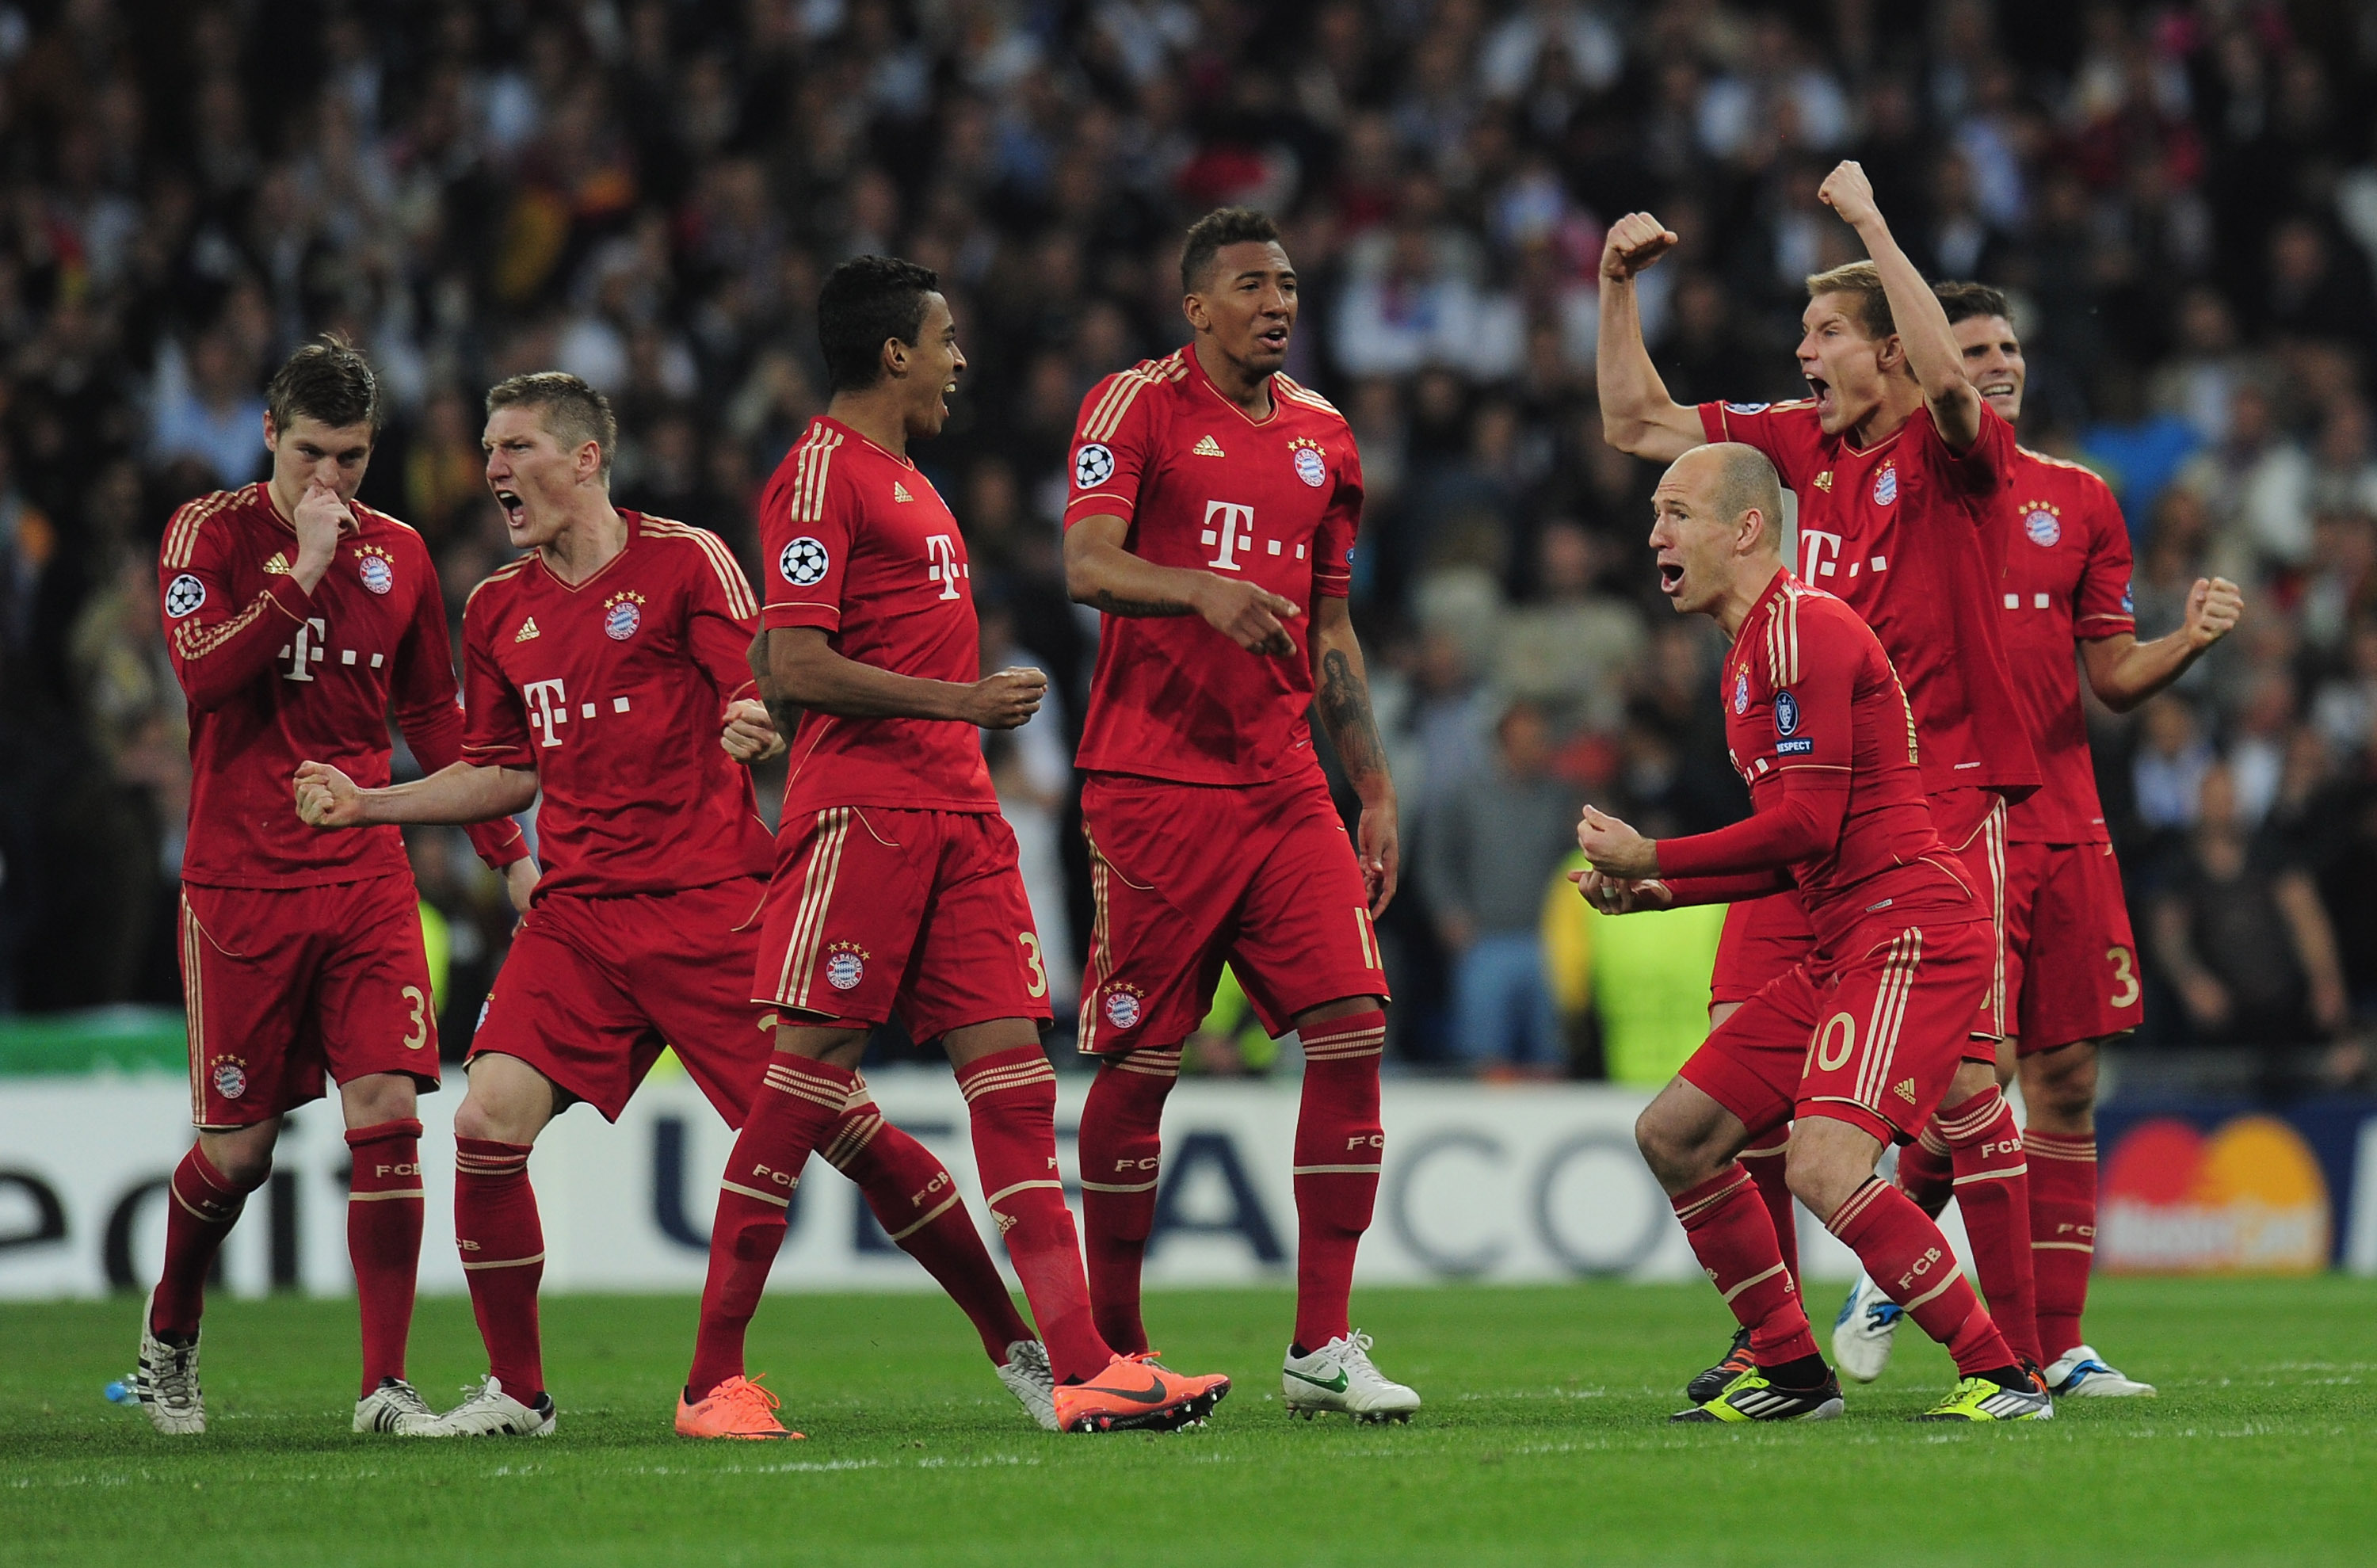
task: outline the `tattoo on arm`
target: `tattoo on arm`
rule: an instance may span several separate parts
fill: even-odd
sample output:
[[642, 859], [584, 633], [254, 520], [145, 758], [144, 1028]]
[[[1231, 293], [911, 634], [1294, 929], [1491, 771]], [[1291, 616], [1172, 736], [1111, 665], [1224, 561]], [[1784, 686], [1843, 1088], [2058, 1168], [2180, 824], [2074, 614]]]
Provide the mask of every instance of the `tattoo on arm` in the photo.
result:
[[1366, 681], [1356, 672], [1351, 660], [1343, 649], [1326, 649], [1321, 659], [1322, 680], [1316, 702], [1324, 729], [1337, 751], [1349, 781], [1357, 784], [1374, 775], [1383, 775], [1386, 771], [1384, 753], [1368, 697]]
[[1184, 603], [1166, 600], [1134, 600], [1122, 597], [1110, 589], [1099, 589], [1094, 595], [1094, 607], [1105, 613], [1126, 616], [1180, 616], [1197, 613], [1193, 607]]

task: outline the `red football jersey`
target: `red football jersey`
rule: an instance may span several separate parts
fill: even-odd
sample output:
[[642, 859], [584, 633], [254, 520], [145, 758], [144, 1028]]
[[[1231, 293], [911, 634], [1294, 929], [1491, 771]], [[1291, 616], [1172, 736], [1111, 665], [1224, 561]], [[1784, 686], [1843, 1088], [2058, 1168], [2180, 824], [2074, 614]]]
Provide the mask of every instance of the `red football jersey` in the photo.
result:
[[[168, 523], [160, 553], [161, 604], [170, 656], [188, 700], [193, 781], [183, 880], [201, 886], [267, 889], [345, 882], [410, 870], [400, 830], [392, 825], [330, 833], [306, 827], [293, 808], [293, 776], [308, 759], [335, 765], [365, 788], [390, 783], [389, 707], [420, 765], [432, 772], [459, 760], [463, 726], [439, 581], [424, 545], [410, 527], [359, 504], [351, 505], [356, 526], [340, 536], [332, 566], [309, 596], [290, 575], [298, 539], [261, 483], [185, 502]], [[506, 820], [471, 829], [473, 844], [488, 864], [501, 868], [527, 853], [518, 826]]]
[[1840, 599], [1808, 588], [1787, 570], [1778, 573], [1744, 622], [1724, 663], [1721, 680], [1729, 756], [1752, 794], [1753, 821], [1690, 838], [1659, 842], [1662, 874], [1682, 879], [1725, 875], [1737, 866], [1724, 849], [1757, 835], [1756, 819], [1783, 809], [1786, 790], [1843, 795], [1836, 839], [1788, 866], [1820, 946], [1842, 936], [1881, 906], [1899, 914], [1978, 913], [1968, 891], [1947, 868], [1956, 863], [1934, 827], [1918, 766], [1916, 720], [1890, 661], [1872, 631]]
[[[950, 509], [915, 465], [830, 417], [818, 416], [780, 465], [760, 500], [760, 528], [768, 589], [760, 623], [767, 628], [820, 628], [842, 657], [907, 676], [970, 685], [980, 678], [979, 634], [964, 539]], [[793, 736], [783, 819], [835, 806], [863, 805], [994, 813], [999, 809], [976, 728], [962, 722], [902, 717], [842, 717], [809, 712]]]
[[2016, 459], [2013, 431], [1993, 411], [1984, 410], [1979, 440], [1962, 457], [1948, 450], [1925, 407], [1891, 437], [1862, 451], [1822, 430], [1812, 402], [1804, 400], [1771, 405], [1705, 403], [1699, 409], [1708, 440], [1749, 443], [1767, 455], [1798, 498], [1798, 577], [1842, 600], [1869, 625], [1896, 668], [1917, 719], [1924, 785], [1930, 794], [1979, 785], [2017, 797], [2038, 784], [1993, 613], [2004, 568], [2001, 515]]
[[1328, 401], [1283, 375], [1272, 377], [1272, 414], [1258, 423], [1214, 389], [1190, 347], [1103, 379], [1085, 398], [1073, 448], [1073, 488], [1064, 521], [1112, 514], [1129, 522], [1125, 547], [1152, 564], [1242, 576], [1307, 608], [1285, 623], [1296, 647], [1292, 657], [1250, 654], [1197, 616], [1105, 616], [1078, 761], [1080, 768], [1200, 784], [1252, 784], [1318, 770], [1307, 719], [1314, 690], [1308, 644], [1312, 610], [1321, 596], [1345, 598], [1363, 494], [1360, 463], [1348, 423]]
[[2008, 835], [2012, 840], [2059, 844], [2106, 843], [2110, 841], [2096, 786], [2073, 644], [2135, 630], [2131, 591], [2132, 562], [2131, 542], [2118, 504], [2101, 478], [2079, 466], [2019, 448], [2014, 481], [1999, 525], [2006, 531], [2001, 631], [2016, 699], [2042, 774], [2041, 788], [2009, 810]]
[[463, 757], [476, 765], [536, 769], [541, 795], [536, 820], [540, 898], [551, 892], [603, 896], [686, 890], [766, 874], [773, 852], [748, 771], [729, 758], [718, 741], [727, 704], [758, 694], [746, 658], [757, 623], [758, 601], [725, 545], [708, 531], [622, 509], [629, 533], [626, 549], [583, 583], [564, 583], [533, 551], [494, 573], [475, 589], [463, 614], [468, 721]]

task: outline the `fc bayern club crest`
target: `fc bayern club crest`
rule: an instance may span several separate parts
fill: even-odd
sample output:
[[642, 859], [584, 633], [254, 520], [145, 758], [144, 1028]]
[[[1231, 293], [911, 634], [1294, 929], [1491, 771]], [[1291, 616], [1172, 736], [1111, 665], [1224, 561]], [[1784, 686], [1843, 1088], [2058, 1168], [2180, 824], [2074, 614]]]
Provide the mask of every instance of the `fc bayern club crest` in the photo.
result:
[[1327, 467], [1322, 452], [1316, 444], [1304, 439], [1292, 443], [1294, 467], [1299, 479], [1310, 487], [1322, 487], [1327, 480]]
[[2025, 535], [2036, 545], [2042, 547], [2053, 547], [2061, 539], [2060, 520], [2053, 507], [2039, 505], [2028, 510], [2025, 518]]
[[1750, 700], [1746, 672], [1737, 672], [1733, 699], [1733, 710], [1737, 716], [1746, 713]]
[[1898, 494], [1898, 477], [1893, 464], [1885, 467], [1877, 477], [1872, 491], [1873, 503], [1880, 506], [1888, 506], [1893, 503]]
[[641, 595], [631, 592], [617, 594], [606, 603], [603, 624], [605, 634], [614, 640], [626, 641], [639, 629]]
[[247, 1084], [243, 1061], [234, 1058], [222, 1058], [216, 1060], [211, 1072], [211, 1082], [218, 1095], [222, 1098], [234, 1100], [244, 1096]]
[[864, 979], [866, 953], [864, 950], [852, 943], [837, 942], [830, 947], [826, 965], [826, 979], [834, 989], [846, 992], [856, 987]]
[[359, 555], [358, 572], [364, 588], [377, 595], [386, 595], [393, 590], [394, 575], [388, 560], [384, 555], [367, 548]]
[[1117, 988], [1109, 992], [1105, 1001], [1104, 1010], [1108, 1023], [1117, 1030], [1127, 1030], [1135, 1026], [1142, 1018], [1142, 1006], [1140, 995], [1131, 988]]

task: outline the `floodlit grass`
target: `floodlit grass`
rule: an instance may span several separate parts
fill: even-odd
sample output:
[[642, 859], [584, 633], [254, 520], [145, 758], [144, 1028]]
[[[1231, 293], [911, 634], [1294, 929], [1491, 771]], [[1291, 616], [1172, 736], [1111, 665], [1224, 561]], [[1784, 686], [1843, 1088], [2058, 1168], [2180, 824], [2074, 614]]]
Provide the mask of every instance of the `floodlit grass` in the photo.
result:
[[[548, 1372], [562, 1416], [555, 1439], [418, 1442], [350, 1433], [355, 1357], [352, 1304], [286, 1299], [217, 1304], [206, 1332], [209, 1434], [167, 1441], [100, 1391], [131, 1365], [137, 1303], [0, 1307], [0, 1562], [690, 1563], [1332, 1563], [1601, 1562], [1742, 1564], [1833, 1561], [1988, 1564], [2232, 1562], [2335, 1564], [2377, 1557], [2377, 1282], [2098, 1282], [2089, 1332], [2120, 1366], [2161, 1386], [2156, 1401], [2066, 1401], [2053, 1423], [1953, 1432], [1904, 1423], [1949, 1382], [1945, 1357], [1910, 1330], [1882, 1382], [1850, 1393], [1848, 1418], [1826, 1425], [1714, 1430], [1666, 1427], [1682, 1380], [1721, 1350], [1729, 1323], [1708, 1290], [1615, 1285], [1360, 1292], [1356, 1305], [1385, 1371], [1419, 1387], [1428, 1406], [1408, 1428], [1291, 1423], [1276, 1398], [1290, 1303], [1279, 1291], [1180, 1292], [1151, 1298], [1149, 1318], [1172, 1365], [1231, 1372], [1237, 1387], [1206, 1429], [1170, 1436], [1058, 1437], [1039, 1432], [1003, 1392], [953, 1308], [932, 1297], [771, 1297], [752, 1333], [752, 1365], [784, 1394], [801, 1444], [693, 1444], [673, 1438], [669, 1418], [690, 1345], [694, 1303], [675, 1298], [557, 1299], [547, 1303]], [[483, 1365], [466, 1301], [424, 1301], [414, 1332], [414, 1380], [442, 1408]]]

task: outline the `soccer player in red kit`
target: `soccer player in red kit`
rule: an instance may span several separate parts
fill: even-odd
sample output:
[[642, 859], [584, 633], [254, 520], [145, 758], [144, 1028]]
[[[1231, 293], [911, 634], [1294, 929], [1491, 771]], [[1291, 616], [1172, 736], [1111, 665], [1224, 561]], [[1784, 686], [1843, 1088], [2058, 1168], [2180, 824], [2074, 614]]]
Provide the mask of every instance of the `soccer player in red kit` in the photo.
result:
[[1874, 1170], [1884, 1145], [1916, 1137], [1960, 1067], [1975, 1011], [1995, 977], [1991, 921], [1931, 820], [1912, 710], [1876, 637], [1840, 599], [1805, 586], [1781, 561], [1781, 489], [1774, 466], [1756, 449], [1729, 441], [1685, 453], [1656, 487], [1653, 534], [1664, 590], [1679, 613], [1709, 614], [1732, 639], [1721, 675], [1729, 756], [1751, 793], [1753, 815], [1716, 832], [1653, 842], [1588, 805], [1580, 824], [1583, 892], [1607, 912], [1725, 901], [1795, 884], [1815, 936], [1807, 956], [1730, 1014], [1637, 1119], [1638, 1144], [1672, 1202], [1696, 1255], [1750, 1336], [1750, 1366], [1677, 1420], [1727, 1422], [1832, 1418], [1843, 1409], [1838, 1383], [1822, 1359], [1767, 1214], [1738, 1154], [1755, 1138], [1796, 1118], [1786, 1166], [1790, 1187], [1957, 1362], [1958, 1385], [1922, 1419], [1984, 1421], [2051, 1418], [2052, 1403], [2000, 1333], [1931, 1219]]
[[896, 1013], [917, 1040], [943, 1044], [965, 1097], [985, 1198], [1027, 1296], [1051, 1362], [1055, 1419], [1066, 1431], [1170, 1427], [1201, 1419], [1228, 1389], [1226, 1378], [1180, 1376], [1145, 1356], [1119, 1355], [1099, 1336], [1056, 1157], [1054, 1071], [1039, 1046], [1049, 981], [1021, 882], [1014, 836], [998, 811], [977, 729], [1017, 727], [1037, 709], [1046, 680], [1036, 669], [979, 674], [979, 635], [963, 535], [937, 490], [906, 454], [911, 440], [938, 434], [964, 357], [935, 273], [893, 257], [860, 257], [837, 267], [820, 293], [818, 330], [834, 396], [772, 476], [760, 506], [768, 591], [752, 665], [791, 752], [775, 867], [764, 906], [753, 997], [780, 1013], [774, 1051], [722, 1182], [699, 1338], [678, 1429], [695, 1435], [766, 1436], [775, 1423], [738, 1396], [745, 1334], [783, 1232], [791, 1182], [847, 1104], [870, 1029]]
[[[1873, 630], [1904, 684], [1918, 734], [1921, 775], [1935, 825], [1991, 913], [2000, 910], [2005, 802], [2031, 792], [2039, 781], [2005, 664], [1994, 596], [2005, 565], [1998, 518], [2015, 462], [2013, 431], [1972, 389], [1941, 306], [1891, 234], [1859, 167], [1845, 162], [1824, 181], [1820, 197], [1856, 230], [1872, 259], [1811, 277], [1798, 359], [1812, 397], [1783, 404], [1678, 406], [1668, 396], [1642, 347], [1632, 278], [1676, 243], [1653, 217], [1633, 213], [1612, 227], [1603, 257], [1599, 381], [1607, 438], [1634, 454], [1666, 461], [1705, 441], [1741, 441], [1764, 452], [1797, 496], [1799, 579], [1845, 601]], [[2037, 1359], [2022, 1142], [1995, 1078], [1995, 1039], [2004, 1032], [1994, 985], [1977, 1019], [1965, 1062], [1942, 1103], [1940, 1138], [1952, 1152], [1979, 1283], [2016, 1351]], [[1808, 918], [1789, 895], [1738, 904], [1729, 911], [1712, 980], [1713, 1022], [1799, 960], [1812, 937]], [[1777, 1128], [1749, 1162], [1796, 1277], [1798, 1254], [1791, 1199], [1774, 1154], [1789, 1130]], [[1699, 1397], [1743, 1361], [1739, 1338], [1726, 1359], [1692, 1382]]]
[[[2155, 1389], [2111, 1368], [2083, 1339], [2080, 1327], [2096, 1230], [2096, 1176], [2094, 1119], [2097, 1045], [2138, 1026], [2143, 993], [2120, 874], [2098, 801], [2078, 685], [2083, 664], [2094, 694], [2117, 712], [2130, 711], [2174, 681], [2236, 625], [2243, 605], [2237, 585], [2215, 577], [2193, 583], [2181, 628], [2151, 642], [2138, 643], [2131, 605], [2132, 555], [2126, 526], [2108, 486], [2084, 468], [2019, 448], [2014, 480], [1998, 514], [2008, 566], [1997, 604], [2015, 693], [2042, 774], [2042, 788], [2009, 809], [2005, 899], [2007, 1040], [2001, 1051], [2001, 1078], [2021, 1071], [2037, 1318], [2046, 1378], [2056, 1394], [2095, 1396], [2151, 1395]], [[1977, 389], [2010, 425], [2020, 416], [2027, 367], [2002, 293], [1975, 282], [1936, 286]], [[1885, 1367], [1899, 1313], [1868, 1278], [1859, 1280], [1835, 1323], [1833, 1345], [1843, 1371], [1869, 1382]], [[1947, 1149], [1930, 1131], [1900, 1157], [1898, 1182], [1929, 1214], [1939, 1215], [1954, 1190]]]
[[[1101, 1329], [1116, 1345], [1144, 1347], [1140, 1275], [1158, 1189], [1160, 1117], [1188, 1036], [1207, 1010], [1224, 961], [1232, 963], [1266, 1029], [1298, 1031], [1307, 1065], [1293, 1165], [1299, 1224], [1297, 1319], [1282, 1375], [1289, 1409], [1407, 1420], [1420, 1397], [1378, 1372], [1347, 1310], [1356, 1247], [1371, 1218], [1383, 1150], [1378, 1099], [1387, 989], [1372, 921], [1393, 895], [1398, 858], [1395, 796], [1369, 707], [1365, 667], [1346, 604], [1363, 485], [1353, 434], [1336, 409], [1282, 373], [1297, 309], [1296, 276], [1268, 217], [1225, 208], [1191, 227], [1180, 265], [1191, 344], [1103, 380], [1085, 398], [1075, 440], [1065, 558], [1072, 597], [1105, 613], [1079, 760], [1097, 909], [1081, 1011], [1080, 1049], [1103, 1059], [1080, 1130], [1093, 1298]], [[1317, 712], [1363, 802], [1358, 855], [1340, 820], [1311, 745], [1308, 712]]]
[[[469, 717], [462, 760], [415, 784], [362, 791], [335, 768], [309, 762], [295, 774], [299, 813], [316, 826], [481, 821], [521, 810], [543, 791], [537, 822], [543, 879], [499, 974], [472, 1047], [469, 1091], [457, 1114], [456, 1235], [491, 1367], [477, 1394], [412, 1435], [549, 1435], [557, 1421], [543, 1379], [536, 1303], [544, 1248], [527, 1163], [539, 1132], [579, 1099], [614, 1121], [663, 1047], [671, 1045], [728, 1124], [739, 1127], [768, 1061], [774, 1026], [747, 998], [771, 845], [743, 766], [782, 749], [745, 662], [759, 608], [738, 565], [713, 533], [612, 507], [607, 478], [617, 429], [606, 398], [574, 376], [547, 373], [511, 377], [488, 393], [487, 477], [522, 556], [475, 589], [463, 618]], [[941, 1163], [880, 1116], [862, 1084], [855, 1084], [821, 1152], [857, 1183], [888, 1232], [932, 1272], [972, 1318], [1002, 1377], [1033, 1414], [1053, 1424], [1045, 1364]]]
[[[363, 1365], [354, 1430], [392, 1430], [427, 1407], [403, 1377], [423, 1223], [415, 1096], [439, 1083], [435, 1012], [414, 885], [400, 834], [392, 827], [330, 841], [310, 832], [289, 810], [289, 775], [305, 758], [326, 758], [375, 786], [390, 777], [389, 711], [415, 758], [433, 771], [458, 759], [463, 730], [439, 581], [424, 543], [408, 526], [353, 501], [371, 456], [377, 413], [376, 379], [363, 357], [327, 339], [298, 350], [270, 381], [262, 434], [273, 460], [269, 481], [189, 501], [164, 532], [158, 575], [168, 650], [189, 704], [194, 782], [183, 877], [182, 953], [196, 1143], [172, 1175], [163, 1271], [144, 1311], [134, 1389], [160, 1432], [196, 1433], [207, 1430], [197, 1365], [204, 1279], [246, 1195], [267, 1179], [282, 1115], [338, 1085], [352, 1157], [348, 1228], [362, 1326]], [[518, 827], [499, 821], [473, 831], [473, 844], [524, 904], [535, 874]]]

